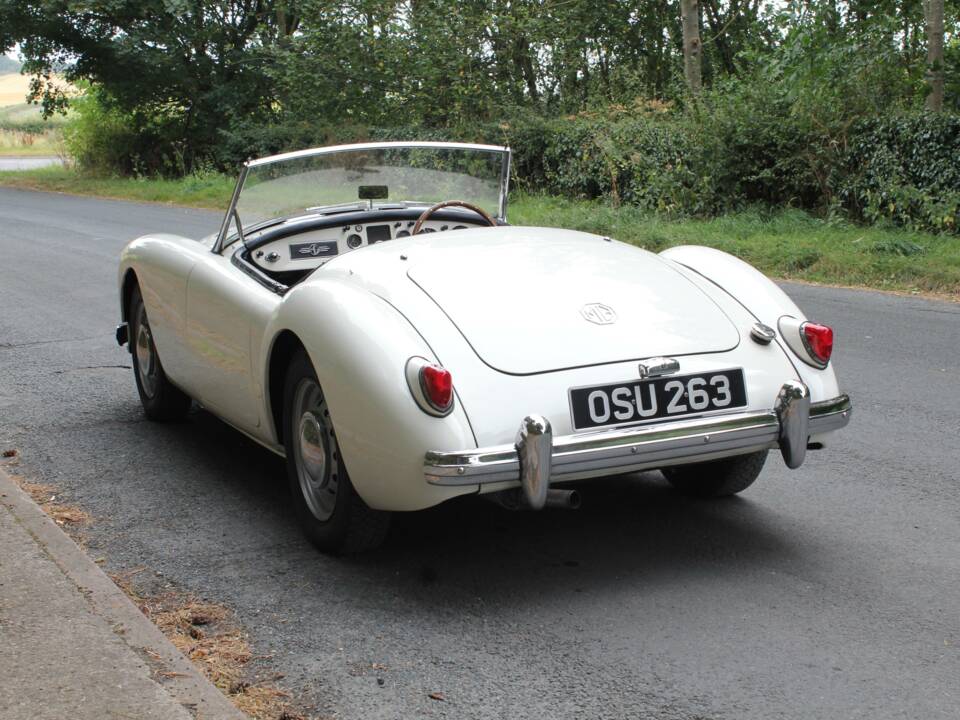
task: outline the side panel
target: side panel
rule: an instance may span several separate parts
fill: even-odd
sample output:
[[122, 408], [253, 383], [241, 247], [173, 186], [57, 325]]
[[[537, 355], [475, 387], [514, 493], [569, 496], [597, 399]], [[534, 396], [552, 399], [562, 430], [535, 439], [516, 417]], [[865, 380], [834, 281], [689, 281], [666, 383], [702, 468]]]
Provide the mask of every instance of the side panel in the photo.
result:
[[476, 493], [477, 485], [454, 488], [431, 487], [424, 481], [423, 462], [426, 451], [476, 447], [476, 442], [460, 400], [451, 414], [443, 418], [428, 416], [415, 403], [408, 388], [404, 370], [406, 361], [414, 355], [436, 360], [428, 345], [404, 318], [387, 303], [344, 278], [331, 277], [298, 285], [287, 294], [266, 330], [260, 358], [261, 382], [266, 385], [272, 341], [285, 329], [297, 334], [310, 356], [329, 405], [341, 450], [357, 493], [373, 508], [395, 510], [419, 510], [461, 494]]

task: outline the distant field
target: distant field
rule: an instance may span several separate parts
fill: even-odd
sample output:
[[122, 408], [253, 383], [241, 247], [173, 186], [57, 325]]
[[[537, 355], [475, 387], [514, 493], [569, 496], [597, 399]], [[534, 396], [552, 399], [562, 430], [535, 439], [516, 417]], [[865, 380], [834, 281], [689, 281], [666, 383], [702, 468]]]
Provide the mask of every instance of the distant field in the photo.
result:
[[29, 89], [29, 78], [16, 73], [0, 75], [0, 156], [41, 156], [58, 155], [62, 153], [61, 127], [66, 119], [58, 114], [47, 120], [43, 119], [39, 105], [26, 103], [25, 98]]
[[26, 96], [29, 90], [30, 81], [29, 77], [21, 75], [17, 73], [0, 75], [0, 107], [4, 107], [13, 105], [24, 104]]

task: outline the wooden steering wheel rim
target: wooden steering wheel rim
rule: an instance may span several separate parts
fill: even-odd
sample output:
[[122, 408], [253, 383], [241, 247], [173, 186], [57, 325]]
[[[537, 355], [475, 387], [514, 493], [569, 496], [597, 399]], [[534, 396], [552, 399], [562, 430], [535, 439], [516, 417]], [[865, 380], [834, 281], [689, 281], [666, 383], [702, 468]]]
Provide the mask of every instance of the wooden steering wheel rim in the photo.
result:
[[479, 207], [460, 200], [451, 200], [438, 203], [425, 210], [420, 216], [416, 222], [410, 234], [415, 235], [419, 233], [424, 222], [438, 210], [447, 207], [462, 207], [472, 211], [482, 217], [492, 227], [498, 224], [486, 211]]

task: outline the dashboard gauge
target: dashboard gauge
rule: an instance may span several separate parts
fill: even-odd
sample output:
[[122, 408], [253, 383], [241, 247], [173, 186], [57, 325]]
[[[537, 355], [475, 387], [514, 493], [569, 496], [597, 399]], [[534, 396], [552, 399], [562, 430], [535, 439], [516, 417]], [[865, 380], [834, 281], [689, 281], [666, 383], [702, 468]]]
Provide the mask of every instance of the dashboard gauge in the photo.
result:
[[362, 239], [360, 235], [352, 234], [347, 237], [347, 244], [350, 249], [354, 249], [359, 248], [362, 244]]
[[406, 237], [410, 236], [410, 233], [406, 230], [401, 230], [396, 233], [396, 238]]
[[436, 232], [436, 230], [432, 228], [427, 227], [423, 227], [420, 232], [423, 233], [431, 233]]
[[452, 228], [454, 230], [458, 230], [467, 229], [467, 226], [461, 225], [457, 225]]

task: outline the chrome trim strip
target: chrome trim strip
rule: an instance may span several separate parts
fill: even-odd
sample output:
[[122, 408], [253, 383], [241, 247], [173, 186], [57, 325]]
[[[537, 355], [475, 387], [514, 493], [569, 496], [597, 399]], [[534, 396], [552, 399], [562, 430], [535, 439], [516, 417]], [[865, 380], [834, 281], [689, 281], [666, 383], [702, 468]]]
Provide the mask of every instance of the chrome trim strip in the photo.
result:
[[499, 210], [500, 220], [507, 223], [507, 214], [508, 192], [512, 154], [512, 150], [508, 147], [501, 148], [504, 153], [502, 161], [500, 184]]
[[220, 254], [225, 246], [226, 234], [229, 227], [229, 221], [235, 211], [239, 196], [246, 178], [250, 163], [248, 162], [243, 165], [231, 198], [230, 204], [225, 215], [219, 232], [211, 250], [214, 254]]
[[509, 152], [509, 147], [481, 144], [427, 141], [389, 141], [387, 142], [357, 143], [306, 149], [273, 155], [249, 161], [246, 166], [253, 167], [293, 159], [334, 153], [351, 150], [365, 150], [407, 148], [423, 148], [456, 149], [501, 152]]
[[[772, 409], [613, 430], [606, 430], [553, 438], [551, 481], [560, 481], [595, 475], [611, 474], [659, 467], [665, 463], [696, 462], [699, 457], [738, 454], [777, 447], [781, 432], [781, 424], [776, 411]], [[511, 444], [451, 452], [427, 452], [424, 459], [425, 481], [432, 485], [457, 486], [521, 481], [521, 465], [516, 447]], [[852, 408], [849, 396], [842, 396], [809, 405], [808, 434], [817, 435], [839, 429], [848, 424]]]
[[273, 293], [282, 296], [289, 290], [289, 286], [285, 285], [274, 280], [262, 272], [242, 257], [245, 248], [241, 247], [236, 250], [231, 257], [231, 263], [251, 278]]

